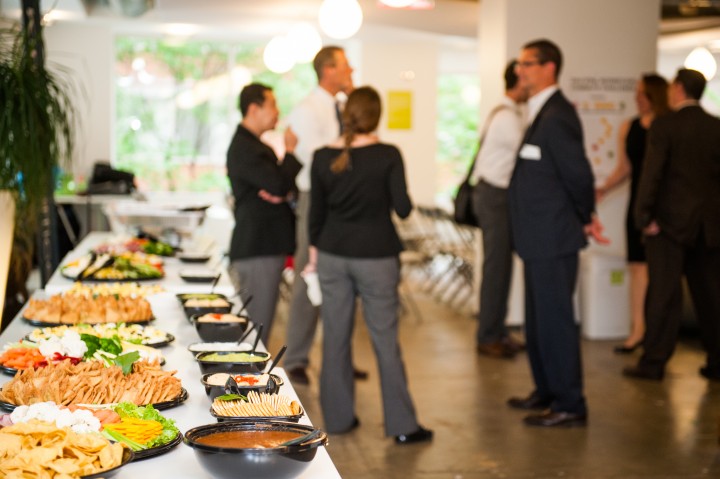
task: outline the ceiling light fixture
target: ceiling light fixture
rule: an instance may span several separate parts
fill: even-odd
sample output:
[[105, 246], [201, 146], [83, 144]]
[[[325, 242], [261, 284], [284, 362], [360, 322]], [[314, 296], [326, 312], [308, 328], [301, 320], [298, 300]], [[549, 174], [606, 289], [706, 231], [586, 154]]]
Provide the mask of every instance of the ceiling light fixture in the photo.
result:
[[697, 47], [691, 51], [684, 62], [684, 66], [687, 68], [696, 70], [703, 74], [707, 81], [710, 81], [715, 75], [717, 71], [717, 63], [714, 57], [706, 47]]
[[295, 63], [295, 60], [292, 47], [286, 35], [273, 37], [266, 46], [263, 53], [263, 59], [266, 66], [272, 72], [281, 74], [291, 70]]
[[345, 39], [351, 37], [360, 29], [363, 19], [363, 15], [362, 10], [357, 0], [324, 0], [320, 7], [318, 19], [321, 28], [324, 33], [329, 36], [336, 39]]
[[316, 28], [308, 23], [299, 23], [291, 28], [287, 35], [288, 41], [294, 53], [295, 63], [306, 63], [311, 61], [322, 46], [322, 40]]

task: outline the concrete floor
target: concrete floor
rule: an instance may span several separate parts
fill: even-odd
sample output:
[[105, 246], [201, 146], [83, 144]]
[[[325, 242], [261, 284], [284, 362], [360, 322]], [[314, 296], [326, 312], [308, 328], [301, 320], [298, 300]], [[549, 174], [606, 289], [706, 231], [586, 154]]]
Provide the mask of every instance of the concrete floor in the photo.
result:
[[[720, 383], [711, 383], [697, 374], [705, 359], [696, 340], [684, 339], [678, 347], [663, 383], [626, 379], [619, 373], [625, 365], [633, 364], [639, 353], [627, 357], [612, 354], [613, 341], [582, 341], [586, 389], [590, 415], [588, 428], [555, 430], [528, 428], [521, 423], [524, 412], [509, 409], [504, 403], [510, 396], [528, 394], [532, 386], [525, 353], [510, 361], [477, 356], [474, 347], [475, 321], [415, 292], [413, 296], [422, 310], [423, 320], [407, 314], [401, 318], [401, 342], [411, 390], [421, 424], [436, 431], [432, 443], [399, 447], [383, 435], [378, 373], [364, 325], [359, 321], [354, 340], [355, 365], [370, 372], [370, 379], [356, 383], [357, 414], [362, 425], [351, 433], [331, 436], [328, 451], [343, 478], [352, 479], [405, 478], [434, 479], [511, 478], [693, 478], [720, 477], [720, 449], [718, 441], [720, 412]], [[312, 352], [311, 385], [295, 387], [311, 419], [322, 428], [322, 418], [318, 398], [319, 338]], [[286, 311], [282, 305], [269, 347], [274, 351], [284, 342]]]

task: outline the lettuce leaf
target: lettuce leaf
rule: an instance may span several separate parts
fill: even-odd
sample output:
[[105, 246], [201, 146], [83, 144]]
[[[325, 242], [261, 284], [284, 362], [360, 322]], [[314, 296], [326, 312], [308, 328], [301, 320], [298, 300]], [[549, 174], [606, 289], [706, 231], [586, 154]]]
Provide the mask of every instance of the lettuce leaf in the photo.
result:
[[142, 406], [138, 406], [129, 402], [119, 402], [113, 409], [122, 417], [132, 417], [147, 420], [155, 420], [162, 424], [163, 429], [161, 434], [154, 439], [143, 445], [144, 447], [149, 448], [166, 444], [173, 440], [179, 434], [179, 430], [176, 426], [174, 420], [166, 418], [159, 413], [152, 405]]

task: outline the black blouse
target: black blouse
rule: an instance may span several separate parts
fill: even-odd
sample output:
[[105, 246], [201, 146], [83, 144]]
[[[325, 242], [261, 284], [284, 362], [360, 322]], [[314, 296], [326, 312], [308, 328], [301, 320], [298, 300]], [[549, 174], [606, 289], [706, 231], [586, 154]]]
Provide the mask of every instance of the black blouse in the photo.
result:
[[391, 214], [393, 210], [402, 218], [408, 217], [413, 207], [407, 191], [403, 161], [399, 150], [393, 145], [378, 143], [350, 149], [350, 167], [339, 175], [330, 171], [330, 165], [341, 152], [338, 148], [326, 147], [315, 151], [311, 172], [311, 201], [309, 219], [310, 244], [325, 252], [341, 256], [360, 258], [377, 258], [397, 255], [403, 248], [392, 221]]

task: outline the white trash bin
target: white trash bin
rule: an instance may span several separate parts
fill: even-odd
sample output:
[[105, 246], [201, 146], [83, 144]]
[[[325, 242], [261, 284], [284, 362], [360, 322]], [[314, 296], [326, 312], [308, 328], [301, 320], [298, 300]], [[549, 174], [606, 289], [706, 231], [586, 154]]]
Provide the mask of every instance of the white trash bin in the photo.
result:
[[618, 339], [626, 337], [629, 333], [630, 326], [629, 283], [630, 279], [625, 257], [588, 251], [581, 254], [580, 280], [581, 328], [584, 337], [590, 339]]

